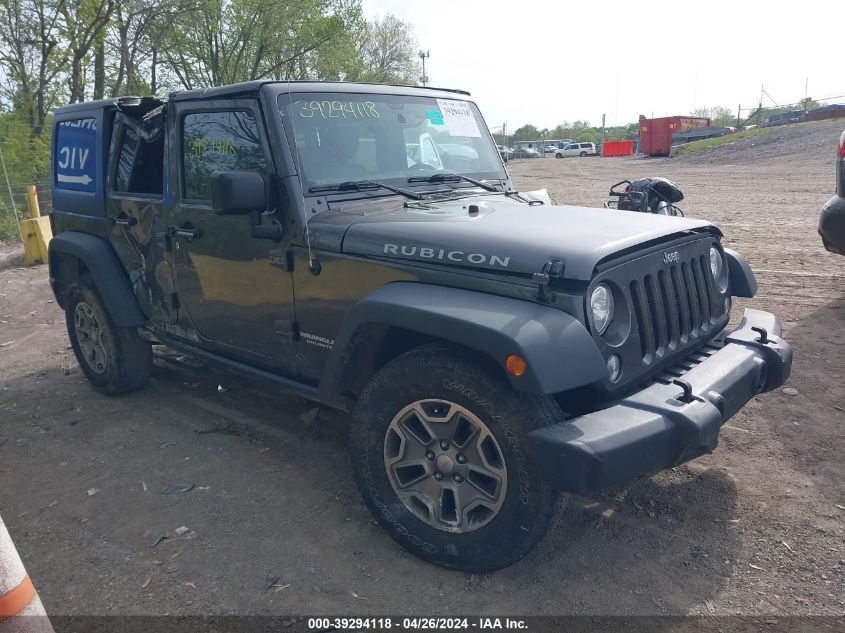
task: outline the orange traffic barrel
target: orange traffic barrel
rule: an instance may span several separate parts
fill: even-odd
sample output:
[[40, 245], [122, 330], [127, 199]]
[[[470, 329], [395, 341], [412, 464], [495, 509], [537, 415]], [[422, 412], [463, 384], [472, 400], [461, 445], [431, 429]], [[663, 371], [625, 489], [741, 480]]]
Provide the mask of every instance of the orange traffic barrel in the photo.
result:
[[40, 599], [15, 548], [5, 524], [0, 517], [0, 633], [53, 633], [53, 630]]

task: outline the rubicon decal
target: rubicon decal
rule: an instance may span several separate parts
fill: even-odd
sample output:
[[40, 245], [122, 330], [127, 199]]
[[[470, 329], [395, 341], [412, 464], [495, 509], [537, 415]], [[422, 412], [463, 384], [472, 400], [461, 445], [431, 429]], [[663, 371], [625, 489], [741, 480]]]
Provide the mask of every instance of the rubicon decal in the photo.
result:
[[467, 263], [475, 265], [487, 265], [495, 267], [507, 268], [511, 257], [468, 252], [459, 250], [439, 249], [413, 245], [401, 245], [385, 243], [383, 252], [387, 255], [402, 256], [456, 263]]

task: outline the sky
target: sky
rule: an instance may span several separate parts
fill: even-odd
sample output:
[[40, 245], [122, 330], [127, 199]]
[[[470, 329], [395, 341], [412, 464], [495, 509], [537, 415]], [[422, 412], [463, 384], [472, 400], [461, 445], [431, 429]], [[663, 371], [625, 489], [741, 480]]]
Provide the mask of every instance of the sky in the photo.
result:
[[470, 90], [492, 130], [507, 122], [509, 132], [526, 123], [551, 128], [564, 121], [585, 120], [597, 126], [605, 113], [608, 126], [636, 121], [639, 115], [654, 116], [689, 114], [694, 108], [721, 106], [732, 108], [756, 106], [761, 97], [761, 85], [777, 104], [793, 103], [806, 96], [821, 99], [845, 94], [845, 0], [807, 0], [801, 3], [716, 1], [686, 2], [591, 0], [576, 2], [525, 0], [362, 0], [367, 18], [392, 14], [412, 25], [420, 48], [431, 51], [425, 67], [432, 86]]

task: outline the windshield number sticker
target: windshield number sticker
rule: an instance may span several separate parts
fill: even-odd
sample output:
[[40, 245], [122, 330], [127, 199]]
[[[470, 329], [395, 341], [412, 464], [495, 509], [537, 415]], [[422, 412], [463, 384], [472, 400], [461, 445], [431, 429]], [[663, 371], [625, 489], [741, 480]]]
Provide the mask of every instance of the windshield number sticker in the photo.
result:
[[481, 133], [474, 115], [468, 103], [464, 101], [460, 101], [437, 99], [437, 103], [447, 130], [451, 136], [477, 137], [481, 137]]
[[353, 119], [368, 118], [380, 118], [379, 113], [374, 102], [332, 101], [309, 101], [299, 100], [293, 103], [298, 109], [298, 115], [302, 118], [312, 118], [318, 115], [324, 119], [335, 118]]

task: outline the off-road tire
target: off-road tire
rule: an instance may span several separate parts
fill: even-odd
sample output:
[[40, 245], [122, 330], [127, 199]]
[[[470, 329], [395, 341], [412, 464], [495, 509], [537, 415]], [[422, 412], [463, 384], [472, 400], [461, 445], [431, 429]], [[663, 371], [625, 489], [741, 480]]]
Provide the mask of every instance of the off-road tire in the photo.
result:
[[[513, 564], [531, 551], [559, 518], [565, 496], [548, 487], [536, 467], [527, 438], [528, 431], [560, 420], [560, 411], [552, 400], [516, 392], [502, 374], [458, 350], [441, 344], [418, 347], [398, 357], [377, 372], [361, 393], [355, 409], [350, 436], [351, 457], [355, 479], [366, 505], [383, 528], [402, 546], [417, 556], [440, 566], [475, 573], [492, 571]], [[392, 421], [407, 405], [422, 400], [445, 401], [466, 409], [486, 425], [501, 449], [507, 472], [507, 483], [501, 507], [489, 522], [469, 532], [453, 533], [434, 527], [410, 511], [395, 491], [386, 467], [385, 438]]]
[[[136, 329], [116, 326], [108, 312], [91, 278], [85, 275], [67, 289], [65, 300], [65, 316], [69, 338], [79, 366], [90, 382], [103, 393], [112, 396], [123, 394], [142, 388], [148, 381], [152, 367], [152, 345], [138, 335]], [[75, 321], [78, 309], [87, 314], [96, 325], [101, 343], [98, 353], [98, 361], [101, 366], [95, 367], [96, 362], [85, 357]]]

